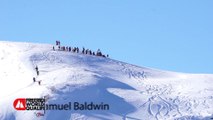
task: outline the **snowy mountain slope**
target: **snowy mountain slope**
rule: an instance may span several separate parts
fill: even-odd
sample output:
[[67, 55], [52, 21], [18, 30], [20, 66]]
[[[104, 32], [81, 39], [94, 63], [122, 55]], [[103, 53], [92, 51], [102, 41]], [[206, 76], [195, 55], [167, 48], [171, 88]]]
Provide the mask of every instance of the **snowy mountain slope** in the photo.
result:
[[[44, 44], [6, 42], [0, 41], [0, 97], [0, 120], [11, 120], [15, 119], [20, 120], [26, 119], [55, 120], [61, 119], [68, 120], [92, 120], [96, 119], [117, 120], [146, 120], [191, 119], [210, 119], [213, 115], [213, 75], [203, 74], [188, 74], [171, 72], [136, 66], [107, 58], [105, 58], [62, 51], [52, 51], [52, 45]], [[77, 102], [84, 103], [84, 102], [101, 104], [102, 103], [107, 104], [110, 106], [109, 110], [67, 110], [62, 111], [54, 110], [47, 110], [44, 116], [37, 117], [35, 114], [36, 111], [18, 111], [13, 108], [13, 103], [16, 98], [40, 98], [45, 96], [48, 98], [47, 103], [62, 103]], [[34, 68], [37, 64], [40, 72], [40, 76], [37, 76]], [[36, 80], [41, 80], [41, 85], [33, 82], [33, 77], [36, 77]]]

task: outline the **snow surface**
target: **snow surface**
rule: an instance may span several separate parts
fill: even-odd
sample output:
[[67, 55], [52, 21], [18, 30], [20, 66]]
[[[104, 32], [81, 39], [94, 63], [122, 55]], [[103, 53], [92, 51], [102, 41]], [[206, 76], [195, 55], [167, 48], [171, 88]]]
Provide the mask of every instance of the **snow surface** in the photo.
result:
[[[170, 72], [137, 66], [111, 59], [68, 52], [52, 50], [52, 45], [46, 44], [23, 43], [0, 41], [0, 120], [7, 120], [72, 120], [143, 120], [180, 120], [203, 119], [210, 120], [213, 116], [213, 75], [209, 74], [190, 74]], [[79, 110], [57, 111], [57, 110], [46, 111], [45, 116], [36, 117], [35, 112], [37, 111], [18, 111], [13, 108], [13, 101], [17, 98], [41, 98], [48, 95], [48, 103], [65, 103], [77, 101], [78, 102], [90, 102], [99, 103], [103, 102], [110, 105], [110, 110], [94, 110], [90, 111], [86, 110], [81, 111]], [[33, 77], [37, 77], [35, 78], [42, 81], [40, 87], [37, 83], [33, 83]], [[36, 64], [39, 67], [40, 75], [36, 76], [35, 68]]]

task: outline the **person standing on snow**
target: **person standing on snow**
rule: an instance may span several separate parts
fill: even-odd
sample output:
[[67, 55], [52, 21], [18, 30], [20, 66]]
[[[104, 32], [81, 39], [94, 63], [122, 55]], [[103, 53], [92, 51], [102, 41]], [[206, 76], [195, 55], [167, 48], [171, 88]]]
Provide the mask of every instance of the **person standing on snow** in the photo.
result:
[[39, 71], [37, 71], [37, 76], [39, 76]]
[[35, 70], [38, 71], [38, 66], [36, 64]]
[[37, 77], [39, 74], [38, 68], [37, 64], [35, 68], [36, 69]]
[[41, 85], [41, 81], [42, 80], [38, 81], [38, 84]]

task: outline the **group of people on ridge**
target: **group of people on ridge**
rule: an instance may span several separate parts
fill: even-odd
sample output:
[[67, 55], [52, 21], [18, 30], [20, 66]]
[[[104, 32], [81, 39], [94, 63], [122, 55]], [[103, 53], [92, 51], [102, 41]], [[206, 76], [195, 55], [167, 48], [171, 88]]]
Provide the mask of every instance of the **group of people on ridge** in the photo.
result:
[[[77, 47], [72, 47], [68, 46], [64, 47], [66, 46], [61, 46], [61, 45], [60, 41], [56, 41], [56, 46], [57, 46], [59, 51], [66, 51], [70, 52], [79, 53], [91, 55], [105, 57], [109, 57], [108, 53], [107, 55], [104, 55], [99, 48], [97, 51], [98, 52], [95, 52], [89, 49], [85, 49], [84, 46], [81, 52], [80, 49]], [[53, 50], [55, 51], [56, 50], [55, 46], [53, 46]]]

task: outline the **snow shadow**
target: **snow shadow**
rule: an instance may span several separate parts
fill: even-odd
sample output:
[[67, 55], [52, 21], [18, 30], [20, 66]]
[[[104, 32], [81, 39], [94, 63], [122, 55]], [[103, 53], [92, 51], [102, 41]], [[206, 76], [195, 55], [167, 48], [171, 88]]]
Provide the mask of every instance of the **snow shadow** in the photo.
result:
[[55, 120], [60, 119], [70, 119], [73, 112], [74, 113], [81, 114], [87, 116], [93, 117], [101, 119], [106, 119], [106, 116], [112, 115], [113, 114], [117, 116], [120, 116], [121, 118], [130, 111], [134, 111], [137, 109], [123, 99], [107, 91], [108, 88], [118, 88], [132, 90], [136, 90], [130, 86], [126, 84], [107, 77], [102, 77], [96, 76], [93, 78], [99, 80], [96, 84], [77, 89], [71, 92], [61, 92], [59, 91], [54, 94], [59, 94], [59, 97], [55, 100], [50, 100], [49, 99], [48, 104], [64, 104], [70, 102], [78, 102], [83, 104], [85, 102], [89, 103], [93, 102], [94, 103], [99, 104], [102, 102], [109, 105], [109, 110], [73, 110], [73, 106], [72, 105], [72, 110], [67, 110], [61, 111], [57, 110], [47, 111], [46, 118], [47, 119]]

